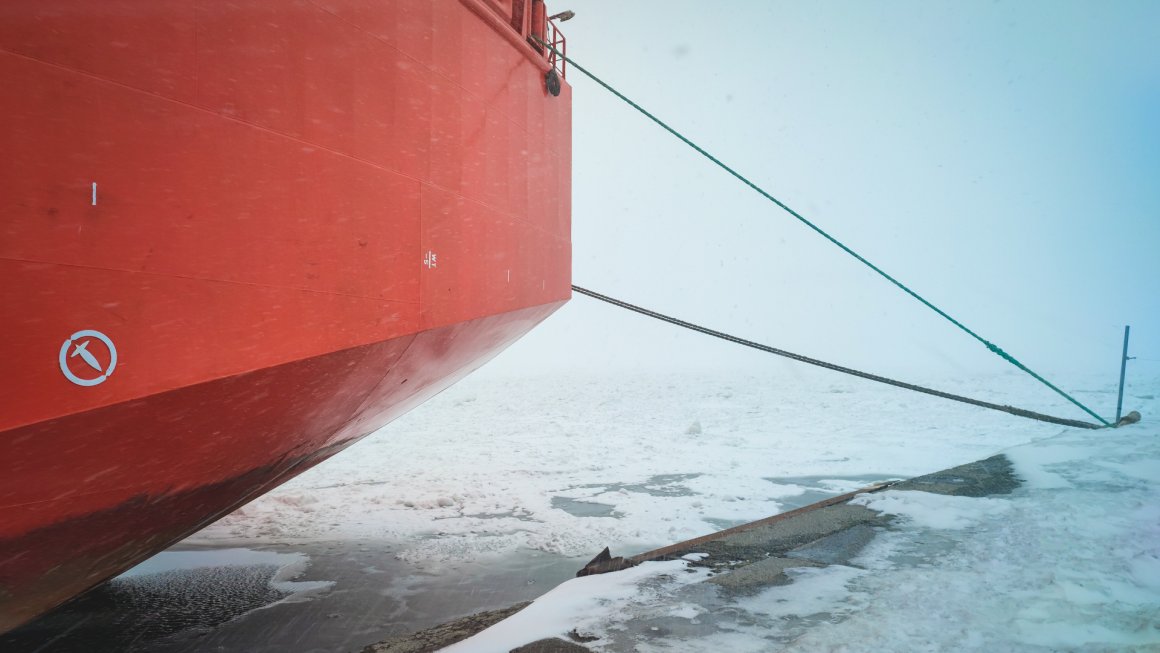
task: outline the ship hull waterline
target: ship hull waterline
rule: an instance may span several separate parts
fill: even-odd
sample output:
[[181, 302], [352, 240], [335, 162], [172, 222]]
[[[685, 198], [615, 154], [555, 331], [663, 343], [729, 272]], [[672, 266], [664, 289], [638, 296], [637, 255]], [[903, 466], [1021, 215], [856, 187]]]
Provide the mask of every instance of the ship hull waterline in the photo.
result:
[[[276, 438], [282, 451], [276, 458], [232, 477], [202, 485], [183, 472], [180, 454], [154, 464], [168, 466], [175, 485], [165, 492], [84, 494], [82, 479], [77, 479], [78, 494], [59, 499], [70, 506], [68, 518], [0, 542], [0, 586], [21, 599], [6, 611], [0, 629], [11, 628], [139, 562], [160, 548], [185, 537], [343, 449], [463, 377], [559, 307], [555, 304], [425, 332], [419, 335], [347, 350], [157, 395], [19, 429], [6, 435], [24, 443], [41, 442], [46, 457], [59, 457], [60, 433], [108, 441], [102, 452], [108, 465], [123, 461], [133, 449], [148, 449], [161, 438], [176, 452], [210, 445], [228, 455], [237, 455], [219, 443], [234, 441], [253, 446]], [[337, 386], [343, 389], [325, 404], [303, 404], [302, 397], [320, 389], [331, 392]], [[358, 373], [369, 359], [381, 364], [379, 376]], [[222, 415], [244, 414], [244, 419], [222, 420]]]

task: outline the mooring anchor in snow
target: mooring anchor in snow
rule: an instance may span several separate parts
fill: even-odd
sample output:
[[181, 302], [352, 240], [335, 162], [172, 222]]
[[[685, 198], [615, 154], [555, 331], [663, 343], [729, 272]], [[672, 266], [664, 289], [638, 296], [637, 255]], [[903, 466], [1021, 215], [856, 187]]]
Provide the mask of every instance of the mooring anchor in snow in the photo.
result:
[[618, 571], [633, 567], [636, 563], [621, 557], [612, 558], [609, 547], [604, 547], [606, 548], [583, 567], [576, 575], [578, 577], [601, 574]]
[[1141, 419], [1141, 414], [1137, 411], [1134, 410], [1125, 415], [1118, 421], [1114, 425], [1114, 427], [1119, 427], [1139, 422]]

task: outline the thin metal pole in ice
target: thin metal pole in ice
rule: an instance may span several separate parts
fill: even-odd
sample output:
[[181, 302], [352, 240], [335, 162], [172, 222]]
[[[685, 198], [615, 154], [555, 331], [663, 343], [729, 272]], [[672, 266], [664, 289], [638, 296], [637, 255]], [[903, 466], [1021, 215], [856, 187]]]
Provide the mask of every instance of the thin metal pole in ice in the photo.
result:
[[1119, 422], [1121, 418], [1122, 404], [1125, 380], [1126, 362], [1131, 359], [1127, 356], [1128, 349], [1130, 326], [1126, 324], [1124, 332], [1123, 350], [1122, 357], [1116, 413], [1115, 422]]

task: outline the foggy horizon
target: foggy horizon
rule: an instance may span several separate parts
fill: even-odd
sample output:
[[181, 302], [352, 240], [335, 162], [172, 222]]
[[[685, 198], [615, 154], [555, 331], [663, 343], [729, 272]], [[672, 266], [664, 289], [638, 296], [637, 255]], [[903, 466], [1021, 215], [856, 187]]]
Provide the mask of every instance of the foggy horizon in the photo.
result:
[[[1066, 389], [1069, 377], [1117, 378], [1124, 323], [1132, 326], [1129, 377], [1160, 371], [1160, 303], [1153, 294], [1160, 267], [1154, 248], [1160, 243], [1160, 71], [1153, 62], [1160, 37], [1160, 7], [1142, 2], [1103, 8], [1088, 3], [852, 4], [640, 2], [627, 4], [577, 1], [551, 10], [574, 9], [577, 17], [562, 25], [570, 57], [961, 322]], [[697, 154], [573, 68], [567, 77], [574, 90], [573, 283], [699, 324], [780, 348], [885, 375], [939, 377], [1020, 371]], [[579, 295], [486, 367], [494, 374], [610, 369], [786, 369], [770, 356], [644, 318]]]

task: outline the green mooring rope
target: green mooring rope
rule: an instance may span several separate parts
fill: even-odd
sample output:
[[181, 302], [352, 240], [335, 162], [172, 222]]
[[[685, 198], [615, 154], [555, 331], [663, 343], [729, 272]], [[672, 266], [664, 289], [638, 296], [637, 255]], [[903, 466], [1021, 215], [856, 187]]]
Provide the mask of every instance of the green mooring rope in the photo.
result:
[[844, 244], [803, 216], [724, 163], [570, 58], [544, 41], [539, 42], [582, 73], [708, 159], [737, 179], [829, 241], [935, 312], [984, 345], [989, 350], [1033, 377], [1106, 426], [1112, 426], [1109, 422], [1026, 366], [996, 345], [985, 339]]

